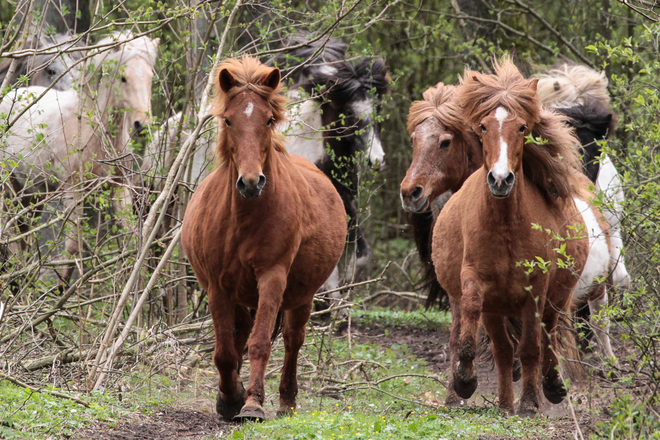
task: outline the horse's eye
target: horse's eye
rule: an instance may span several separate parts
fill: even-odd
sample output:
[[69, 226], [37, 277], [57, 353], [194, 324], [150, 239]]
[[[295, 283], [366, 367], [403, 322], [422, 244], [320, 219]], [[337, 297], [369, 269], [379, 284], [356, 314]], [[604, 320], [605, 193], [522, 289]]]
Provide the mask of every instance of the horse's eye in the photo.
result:
[[271, 125], [273, 121], [273, 117], [272, 116], [268, 119], [267, 124], [267, 126], [271, 126]]
[[55, 70], [54, 69], [49, 67], [47, 70], [47, 74], [51, 76], [55, 76], [56, 74]]
[[124, 83], [128, 82], [127, 81], [125, 77], [123, 75], [121, 78], [121, 82]]
[[444, 139], [440, 144], [440, 149], [444, 149], [449, 147], [451, 142], [449, 139]]
[[525, 129], [526, 131], [527, 126], [528, 125], [524, 124], [519, 128], [519, 132], [524, 133]]
[[228, 118], [224, 118], [224, 119], [226, 126], [231, 127], [231, 124]]
[[481, 131], [485, 132], [486, 130], [486, 128], [484, 124], [480, 124], [480, 127]]

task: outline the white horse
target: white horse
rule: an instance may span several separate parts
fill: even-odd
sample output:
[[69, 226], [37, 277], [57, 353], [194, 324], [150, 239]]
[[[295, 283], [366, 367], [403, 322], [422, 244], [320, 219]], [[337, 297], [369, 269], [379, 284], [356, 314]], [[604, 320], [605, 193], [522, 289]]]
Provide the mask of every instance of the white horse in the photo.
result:
[[[125, 171], [131, 168], [131, 156], [128, 147], [131, 133], [140, 133], [151, 118], [151, 85], [159, 40], [146, 37], [134, 38], [129, 32], [110, 36], [99, 41], [99, 45], [111, 45], [106, 49], [99, 49], [83, 66], [78, 89], [58, 91], [36, 86], [18, 89], [9, 93], [0, 104], [0, 124], [7, 126], [3, 138], [2, 159], [8, 167], [8, 181], [4, 182], [4, 190], [28, 207], [32, 201], [47, 198], [55, 193], [72, 213], [73, 221], [82, 215], [82, 203], [76, 200], [82, 187], [90, 183], [91, 177], [105, 179], [110, 177], [121, 183]], [[66, 237], [65, 248], [73, 256], [79, 251], [79, 244], [76, 238]], [[62, 276], [66, 283], [74, 270], [70, 265]]]

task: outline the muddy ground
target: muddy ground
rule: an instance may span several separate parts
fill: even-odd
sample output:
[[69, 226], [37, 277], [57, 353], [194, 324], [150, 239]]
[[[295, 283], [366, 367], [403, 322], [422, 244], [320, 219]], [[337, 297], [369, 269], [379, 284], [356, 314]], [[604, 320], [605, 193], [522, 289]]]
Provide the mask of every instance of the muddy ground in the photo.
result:
[[[111, 440], [197, 440], [211, 437], [226, 438], [238, 426], [221, 421], [213, 411], [214, 402], [204, 400], [181, 407], [164, 408], [151, 416], [137, 415], [132, 419], [117, 423], [114, 428], [102, 423], [92, 423], [72, 437], [76, 439]], [[575, 439], [578, 424], [584, 438], [588, 438], [597, 422], [607, 420], [607, 409], [613, 398], [613, 388], [616, 384], [592, 373], [590, 379], [579, 385], [573, 385], [570, 390], [571, 402], [566, 401], [554, 406], [541, 397], [541, 417], [546, 417], [551, 421], [547, 439]], [[429, 329], [414, 327], [387, 327], [387, 335], [384, 327], [376, 325], [361, 326], [358, 322], [351, 330], [351, 337], [357, 342], [367, 342], [387, 347], [397, 344], [406, 345], [412, 354], [428, 363], [433, 372], [447, 377], [449, 369], [448, 346], [449, 331], [445, 328]], [[483, 360], [477, 363], [479, 382], [477, 393], [465, 404], [491, 407], [496, 406], [497, 384], [496, 370], [490, 361]], [[506, 440], [501, 436], [481, 436], [479, 440]], [[617, 355], [624, 359], [623, 348], [618, 348]], [[520, 392], [520, 380], [515, 385], [516, 394]]]

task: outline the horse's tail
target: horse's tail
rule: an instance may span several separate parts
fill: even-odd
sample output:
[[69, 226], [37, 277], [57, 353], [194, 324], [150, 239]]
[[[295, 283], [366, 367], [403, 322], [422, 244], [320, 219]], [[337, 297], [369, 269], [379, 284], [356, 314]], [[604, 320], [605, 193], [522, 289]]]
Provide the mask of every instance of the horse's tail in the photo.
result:
[[277, 315], [275, 325], [273, 331], [271, 335], [271, 346], [275, 341], [283, 329], [284, 313], [280, 310]]
[[425, 307], [429, 308], [433, 306], [437, 303], [440, 309], [449, 310], [449, 305], [448, 294], [442, 287], [438, 281], [436, 276], [435, 269], [432, 259], [432, 234], [435, 221], [431, 212], [413, 213], [409, 215], [408, 222], [412, 226], [414, 238], [421, 262], [423, 266], [423, 276], [421, 284], [421, 288], [428, 291]]

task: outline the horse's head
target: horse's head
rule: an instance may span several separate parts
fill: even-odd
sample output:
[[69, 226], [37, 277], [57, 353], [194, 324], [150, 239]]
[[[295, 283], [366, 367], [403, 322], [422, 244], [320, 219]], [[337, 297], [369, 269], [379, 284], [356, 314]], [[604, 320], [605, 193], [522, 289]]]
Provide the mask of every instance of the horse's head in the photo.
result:
[[452, 101], [454, 87], [440, 83], [424, 92], [424, 100], [414, 102], [410, 110], [408, 120], [408, 128], [413, 146], [413, 160], [401, 185], [400, 194], [403, 208], [407, 211], [420, 213], [429, 209], [434, 199], [448, 191], [457, 191], [466, 179], [481, 163], [481, 147], [475, 135], [465, 127], [460, 117], [460, 113]]
[[[492, 195], [498, 198], [505, 198], [509, 196], [516, 180], [516, 173], [521, 177], [523, 152], [525, 141], [525, 136], [529, 134], [532, 121], [528, 121], [514, 113], [511, 109], [504, 106], [500, 106], [484, 117], [474, 129], [480, 136], [483, 145], [484, 165], [488, 171], [487, 182]], [[532, 81], [532, 87], [536, 87], [536, 81]]]
[[220, 91], [215, 112], [220, 119], [221, 135], [217, 153], [221, 159], [225, 159], [236, 168], [237, 176], [236, 187], [243, 198], [248, 199], [259, 197], [266, 183], [267, 162], [273, 147], [281, 143], [275, 128], [277, 123], [283, 119], [284, 108], [283, 104], [284, 98], [279, 95], [281, 78], [279, 69], [264, 66], [254, 58], [244, 57], [241, 61], [229, 60], [222, 63], [217, 70], [217, 85]]
[[540, 120], [541, 105], [537, 98], [537, 78], [529, 80], [525, 79], [509, 58], [505, 57], [501, 63], [495, 63], [495, 75], [485, 74], [466, 69], [457, 93], [457, 100], [463, 111], [464, 119], [481, 139], [484, 165], [487, 173], [487, 183], [491, 193], [497, 198], [505, 198], [510, 195], [517, 178], [522, 178], [523, 168], [523, 151], [525, 147], [525, 138]]
[[[47, 87], [52, 85], [55, 90], [66, 90], [71, 89], [74, 83], [76, 68], [69, 69], [79, 56], [66, 53], [43, 54], [38, 51], [51, 48], [52, 46], [64, 43], [70, 37], [65, 34], [59, 34], [54, 37], [42, 37], [32, 36], [27, 39], [24, 49], [37, 49], [37, 54], [16, 59], [15, 69], [10, 82], [15, 83], [23, 76], [30, 77], [27, 85]], [[4, 79], [13, 60], [5, 57], [0, 63], [0, 83]]]
[[607, 138], [613, 131], [616, 125], [616, 120], [610, 109], [598, 101], [592, 101], [582, 105], [578, 105], [568, 108], [559, 108], [556, 111], [568, 117], [568, 124], [573, 127], [582, 147], [583, 161], [583, 168], [586, 175], [595, 183], [598, 174], [599, 166], [597, 159], [601, 154], [601, 147], [599, 142]]
[[382, 59], [371, 60], [366, 58], [361, 60], [355, 65], [344, 63], [322, 66], [311, 71], [312, 83], [326, 88], [322, 92], [322, 123], [324, 127], [324, 140], [337, 157], [354, 157], [359, 154], [363, 154], [374, 168], [379, 169], [385, 162], [385, 154], [380, 138], [381, 125], [378, 117], [382, 98], [387, 91], [389, 82], [388, 70]]
[[97, 42], [99, 46], [110, 45], [110, 51], [102, 50], [95, 58], [93, 62], [94, 66], [102, 66], [103, 70], [93, 69], [97, 73], [104, 72], [102, 81], [106, 82], [99, 89], [110, 89], [114, 95], [113, 104], [115, 109], [123, 111], [126, 124], [133, 135], [140, 135], [151, 120], [151, 97], [152, 83], [159, 39], [152, 39], [145, 36], [136, 39], [129, 33], [118, 33]]

